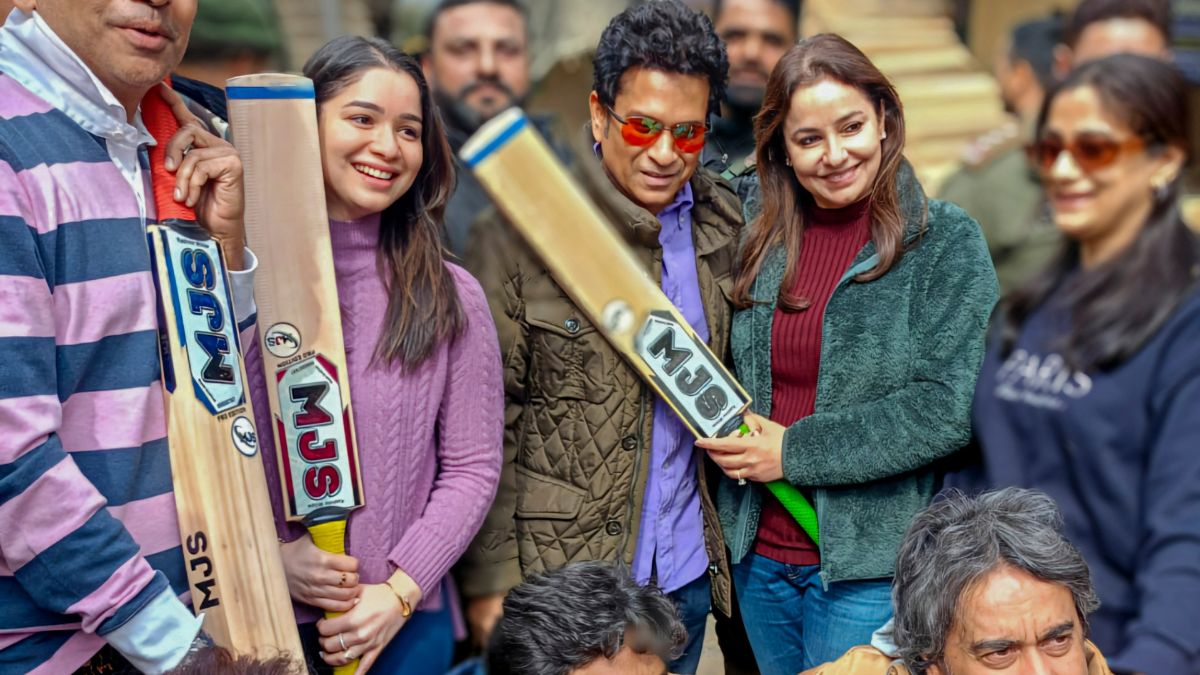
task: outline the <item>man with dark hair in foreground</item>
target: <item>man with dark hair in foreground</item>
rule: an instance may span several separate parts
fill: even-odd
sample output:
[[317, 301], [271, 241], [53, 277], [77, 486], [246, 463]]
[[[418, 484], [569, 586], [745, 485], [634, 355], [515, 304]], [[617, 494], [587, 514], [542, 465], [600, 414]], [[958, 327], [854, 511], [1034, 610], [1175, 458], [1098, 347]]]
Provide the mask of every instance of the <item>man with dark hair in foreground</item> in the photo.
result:
[[596, 562], [575, 563], [546, 574], [533, 577], [510, 592], [503, 604], [504, 613], [494, 629], [487, 657], [489, 675], [664, 675], [667, 671], [667, 662], [679, 654], [688, 636], [671, 601], [654, 586], [639, 586], [622, 566]]
[[894, 617], [891, 630], [879, 631], [873, 645], [856, 647], [835, 662], [807, 671], [805, 675], [993, 675], [1000, 673], [1051, 675], [1112, 675], [1103, 657], [1087, 639], [1088, 617], [1099, 605], [1087, 565], [1078, 550], [1061, 534], [1062, 519], [1054, 501], [1041, 492], [1017, 488], [1008, 488], [969, 498], [955, 492], [915, 516], [898, 551], [893, 588]]

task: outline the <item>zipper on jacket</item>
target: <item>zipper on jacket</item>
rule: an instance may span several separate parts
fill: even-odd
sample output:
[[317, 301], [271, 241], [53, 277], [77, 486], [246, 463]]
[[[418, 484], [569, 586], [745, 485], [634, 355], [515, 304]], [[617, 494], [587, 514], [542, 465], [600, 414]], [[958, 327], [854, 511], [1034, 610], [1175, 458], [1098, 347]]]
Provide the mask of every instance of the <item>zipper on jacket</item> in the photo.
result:
[[[751, 529], [757, 531], [757, 521], [752, 527], [750, 521], [753, 497], [753, 486], [742, 487], [743, 493], [738, 508], [738, 517], [735, 522], [742, 523], [735, 535], [734, 545], [730, 547], [737, 560], [730, 561], [736, 564], [741, 562], [749, 552], [752, 542], [748, 541]], [[752, 336], [757, 334], [757, 316], [752, 308], [750, 319], [752, 323], [749, 331]], [[759, 295], [759, 280], [757, 276], [752, 283], [752, 296], [757, 299]], [[760, 381], [758, 377], [758, 363], [752, 359], [751, 366], [754, 370], [753, 376], [756, 383]], [[731, 318], [730, 340], [732, 344], [732, 318]]]

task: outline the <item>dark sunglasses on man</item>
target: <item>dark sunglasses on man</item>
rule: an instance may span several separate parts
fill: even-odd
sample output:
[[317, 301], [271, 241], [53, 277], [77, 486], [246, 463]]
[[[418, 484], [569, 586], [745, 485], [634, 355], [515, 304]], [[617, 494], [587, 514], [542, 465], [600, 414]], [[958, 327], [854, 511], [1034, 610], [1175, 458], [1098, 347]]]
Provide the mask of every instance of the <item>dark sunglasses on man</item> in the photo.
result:
[[[630, 115], [624, 118], [616, 113], [610, 106], [606, 106], [606, 110], [619, 125], [622, 136], [626, 143], [636, 147], [644, 147], [653, 144], [667, 128], [664, 123], [651, 117], [640, 115]], [[690, 154], [698, 152], [703, 148], [708, 127], [705, 122], [691, 121], [672, 125], [670, 129], [676, 148], [681, 152]]]

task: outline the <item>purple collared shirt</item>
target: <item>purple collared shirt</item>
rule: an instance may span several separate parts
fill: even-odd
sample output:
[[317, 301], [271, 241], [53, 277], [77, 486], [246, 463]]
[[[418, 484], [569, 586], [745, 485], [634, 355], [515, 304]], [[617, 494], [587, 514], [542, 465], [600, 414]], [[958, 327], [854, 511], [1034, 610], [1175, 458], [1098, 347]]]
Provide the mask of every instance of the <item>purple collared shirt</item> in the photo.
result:
[[[693, 435], [665, 402], [655, 398], [650, 464], [632, 570], [634, 578], [644, 585], [655, 575], [660, 588], [666, 593], [681, 588], [706, 573], [709, 562], [704, 544], [702, 511], [698, 482], [698, 469]], [[692, 231], [693, 192], [690, 183], [685, 183], [672, 204], [657, 215], [662, 226], [659, 238], [663, 253], [661, 288], [702, 340], [709, 341], [709, 331], [699, 288]]]

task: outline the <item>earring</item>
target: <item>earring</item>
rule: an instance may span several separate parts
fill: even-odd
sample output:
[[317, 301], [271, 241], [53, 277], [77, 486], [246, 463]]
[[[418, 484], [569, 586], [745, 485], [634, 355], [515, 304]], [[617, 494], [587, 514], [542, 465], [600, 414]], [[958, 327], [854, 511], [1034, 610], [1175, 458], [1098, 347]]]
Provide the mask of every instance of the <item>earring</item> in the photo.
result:
[[785, 165], [791, 167], [792, 165], [790, 158], [791, 157], [785, 157]]
[[1169, 183], [1162, 182], [1152, 184], [1154, 198], [1156, 202], [1160, 203], [1165, 202], [1169, 199]]

